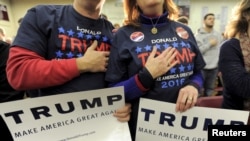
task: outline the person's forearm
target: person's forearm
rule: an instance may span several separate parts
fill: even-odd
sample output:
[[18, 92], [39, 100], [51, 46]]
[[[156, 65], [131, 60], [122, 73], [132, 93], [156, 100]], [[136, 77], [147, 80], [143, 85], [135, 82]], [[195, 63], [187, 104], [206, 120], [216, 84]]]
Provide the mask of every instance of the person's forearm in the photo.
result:
[[35, 89], [60, 85], [72, 79], [80, 74], [78, 70], [77, 71], [76, 63], [75, 59], [59, 60], [46, 60], [40, 56], [33, 52], [26, 49], [21, 48], [17, 47], [14, 47], [10, 49], [9, 58], [7, 64], [7, 68], [6, 68], [8, 80], [11, 85], [14, 89], [20, 90]]
[[141, 86], [141, 82], [139, 82], [138, 77], [136, 74], [135, 76], [134, 76], [127, 80], [116, 83], [113, 83], [109, 85], [110, 87], [123, 86], [124, 86], [125, 97], [126, 101], [128, 101], [138, 98], [143, 95], [145, 91], [143, 91], [144, 89], [142, 85]]
[[200, 71], [198, 72], [193, 72], [195, 73], [191, 76], [190, 77], [190, 85], [193, 85], [195, 87], [200, 91], [200, 90], [203, 86], [203, 77], [201, 72]]

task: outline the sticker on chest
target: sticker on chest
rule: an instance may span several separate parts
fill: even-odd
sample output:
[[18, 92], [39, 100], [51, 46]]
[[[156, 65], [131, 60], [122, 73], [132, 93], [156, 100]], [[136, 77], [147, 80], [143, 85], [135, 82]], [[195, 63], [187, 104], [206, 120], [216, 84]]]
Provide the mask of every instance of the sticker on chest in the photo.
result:
[[135, 42], [141, 42], [144, 38], [144, 34], [141, 32], [134, 32], [130, 35], [130, 39]]
[[184, 39], [188, 39], [189, 35], [187, 31], [182, 27], [177, 27], [176, 30], [176, 34], [177, 32], [178, 36]]

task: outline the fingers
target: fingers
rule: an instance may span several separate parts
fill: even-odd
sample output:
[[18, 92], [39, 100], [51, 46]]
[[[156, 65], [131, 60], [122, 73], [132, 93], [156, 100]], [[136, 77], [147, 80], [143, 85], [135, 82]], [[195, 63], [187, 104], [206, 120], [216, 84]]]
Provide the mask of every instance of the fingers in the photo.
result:
[[193, 103], [192, 105], [193, 101], [193, 98], [191, 97], [187, 98], [189, 97], [182, 97], [182, 98], [177, 100], [176, 107], [176, 112], [183, 112], [192, 107]]
[[110, 53], [109, 51], [103, 51], [103, 53], [105, 57], [109, 57]]
[[177, 60], [174, 61], [175, 58], [177, 53], [175, 51], [174, 53], [167, 62], [168, 62], [167, 65], [170, 69], [171, 68], [175, 66], [178, 62]]
[[[88, 50], [96, 50], [97, 46], [98, 48], [98, 44], [97, 40], [94, 40], [90, 47], [89, 46]], [[110, 53], [109, 51], [103, 51], [99, 53], [103, 53], [105, 57], [107, 57], [111, 54]]]
[[171, 68], [177, 64], [177, 61], [174, 61], [175, 58], [177, 53], [175, 48], [170, 47], [168, 48], [167, 49], [163, 51], [161, 55], [165, 58], [167, 63], [166, 62], [167, 67]]
[[122, 122], [126, 122], [130, 120], [130, 112], [123, 112], [119, 113], [115, 112], [114, 115], [117, 119], [117, 120]]
[[130, 103], [126, 103], [125, 106], [124, 106], [121, 108], [116, 110], [116, 114], [126, 113], [130, 113], [131, 111], [131, 104]]
[[86, 51], [83, 56], [77, 59], [77, 65], [80, 72], [80, 73], [85, 72], [106, 72], [107, 70], [108, 65], [109, 61], [109, 57], [110, 53], [109, 51], [101, 51], [97, 50], [98, 44], [98, 43], [95, 39]]
[[156, 54], [157, 50], [158, 49], [154, 46], [152, 51], [149, 56], [148, 59], [154, 58]]
[[154, 46], [152, 50], [152, 51], [148, 57], [148, 59], [146, 61], [145, 66], [151, 75], [153, 79], [154, 79], [167, 73], [171, 68], [177, 64], [177, 62], [176, 58], [175, 58], [177, 53], [176, 54], [175, 48], [170, 47], [164, 50], [163, 52], [157, 51], [157, 47]]
[[117, 120], [121, 122], [128, 122], [130, 119], [130, 114], [129, 114], [119, 117], [116, 116]]
[[183, 88], [179, 91], [179, 93], [178, 98], [176, 104], [176, 112], [183, 112], [191, 108], [196, 104], [198, 96], [198, 90], [192, 86], [187, 86]]
[[105, 68], [107, 68], [109, 59], [109, 57], [105, 57]]
[[178, 61], [173, 62], [173, 61], [175, 58], [177, 53], [175, 48], [171, 48], [171, 49], [167, 55], [169, 65], [173, 63], [176, 64], [177, 62]]
[[109, 58], [110, 52], [108, 51], [97, 51], [96, 48], [98, 47], [98, 43], [97, 40], [94, 40], [90, 47], [87, 49], [91, 51], [90, 52], [94, 53], [90, 55], [92, 56], [92, 55], [96, 57], [95, 61], [101, 60], [98, 62], [96, 62], [96, 66], [97, 64], [100, 68], [100, 71], [105, 72], [107, 69]]
[[89, 48], [89, 49], [94, 50], [97, 48], [98, 44], [97, 40], [94, 40], [90, 47]]
[[116, 111], [114, 114], [114, 116], [119, 120], [117, 121], [126, 122], [130, 120], [131, 107], [131, 104], [127, 103], [125, 103], [127, 104], [123, 107], [117, 110]]
[[161, 54], [162, 55], [167, 58], [171, 58], [169, 57], [172, 56], [173, 52], [174, 54], [176, 49], [171, 47], [168, 47], [168, 48], [164, 50]]

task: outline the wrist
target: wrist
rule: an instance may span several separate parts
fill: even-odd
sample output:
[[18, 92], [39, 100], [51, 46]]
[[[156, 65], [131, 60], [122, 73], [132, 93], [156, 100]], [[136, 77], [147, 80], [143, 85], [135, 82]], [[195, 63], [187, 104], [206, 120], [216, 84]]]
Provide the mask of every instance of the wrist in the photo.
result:
[[143, 69], [139, 71], [138, 76], [138, 78], [141, 83], [144, 87], [144, 88], [148, 89], [154, 84], [154, 80], [152, 76], [146, 68], [144, 67]]
[[87, 65], [88, 67], [87, 62], [86, 64], [82, 58], [76, 58], [76, 62], [77, 68], [80, 73], [87, 72], [88, 70], [88, 68]]

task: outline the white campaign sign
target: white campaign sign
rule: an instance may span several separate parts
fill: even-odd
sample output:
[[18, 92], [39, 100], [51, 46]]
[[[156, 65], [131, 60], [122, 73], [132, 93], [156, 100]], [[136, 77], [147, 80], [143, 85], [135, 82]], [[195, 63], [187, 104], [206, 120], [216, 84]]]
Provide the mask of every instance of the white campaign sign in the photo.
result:
[[246, 125], [247, 123], [249, 112], [247, 111], [231, 110], [215, 108], [198, 107], [194, 107], [186, 112], [180, 113], [175, 113], [175, 106], [176, 104], [147, 99], [141, 97], [140, 102], [136, 135], [136, 141], [207, 141], [207, 129], [208, 125], [238, 125], [236, 124]]
[[130, 133], [127, 122], [119, 122], [113, 115], [115, 110], [125, 105], [124, 95], [124, 91], [123, 87], [117, 87], [115, 88], [111, 88], [88, 91], [71, 93], [35, 98], [30, 98], [11, 102], [1, 103], [0, 106], [0, 113], [7, 124], [15, 141], [91, 141], [131, 141]]

